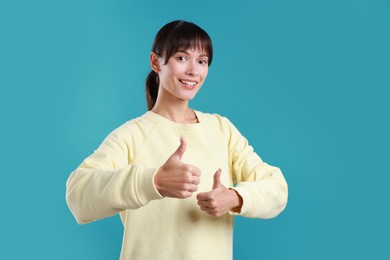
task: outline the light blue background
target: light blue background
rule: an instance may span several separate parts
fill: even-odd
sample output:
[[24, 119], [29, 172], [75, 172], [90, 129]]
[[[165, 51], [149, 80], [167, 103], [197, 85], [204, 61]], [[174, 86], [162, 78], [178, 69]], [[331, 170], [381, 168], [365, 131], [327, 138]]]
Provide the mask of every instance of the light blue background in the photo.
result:
[[1, 206], [0, 259], [117, 259], [121, 248], [122, 228], [118, 216], [82, 226], [77, 225], [65, 203], [65, 183], [72, 170], [99, 145], [108, 133], [124, 122], [145, 113], [144, 80], [149, 70], [148, 56], [155, 33], [164, 24], [177, 18], [195, 22], [208, 31], [214, 42], [215, 55], [208, 79], [191, 106], [198, 110], [222, 114], [231, 119], [265, 161], [281, 167], [289, 184], [290, 196], [287, 209], [276, 219], [264, 221], [237, 217], [235, 226], [234, 259], [390, 259], [389, 168], [390, 2], [386, 0], [206, 1], [110, 1], [106, 0], [32, 1], [0, 1], [0, 39], [1, 187], [0, 192]]

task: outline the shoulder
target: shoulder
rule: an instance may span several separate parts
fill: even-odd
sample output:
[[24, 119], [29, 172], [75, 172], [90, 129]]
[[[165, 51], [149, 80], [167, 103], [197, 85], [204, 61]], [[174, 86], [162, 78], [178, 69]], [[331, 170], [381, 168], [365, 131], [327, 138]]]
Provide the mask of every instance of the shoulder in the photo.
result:
[[196, 113], [200, 113], [203, 118], [203, 120], [205, 124], [205, 128], [213, 128], [215, 132], [216, 128], [218, 132], [223, 135], [227, 137], [229, 140], [233, 138], [241, 138], [242, 134], [241, 133], [238, 129], [232, 122], [232, 121], [225, 116], [223, 116], [219, 114], [213, 113], [208, 113], [198, 112]]
[[196, 111], [197, 115], [200, 115], [203, 119], [205, 123], [218, 124], [231, 124], [230, 120], [225, 116], [221, 115], [217, 113], [210, 113], [198, 111]]
[[141, 138], [147, 136], [158, 124], [158, 122], [154, 121], [149, 117], [148, 116], [148, 112], [146, 112], [146, 113], [135, 118], [131, 119], [127, 121], [117, 128], [110, 133], [110, 136], [115, 136], [120, 137], [125, 139], [134, 138]]
[[225, 116], [215, 113], [208, 113], [197, 111], [195, 112], [198, 114], [199, 114], [205, 125], [205, 127], [213, 128], [217, 128], [224, 132], [229, 131], [230, 131], [231, 128], [234, 127], [231, 121]]
[[123, 124], [122, 127], [126, 128], [135, 129], [147, 129], [154, 128], [158, 123], [158, 121], [152, 119], [154, 118], [150, 116], [150, 112], [146, 112], [146, 113], [128, 121]]

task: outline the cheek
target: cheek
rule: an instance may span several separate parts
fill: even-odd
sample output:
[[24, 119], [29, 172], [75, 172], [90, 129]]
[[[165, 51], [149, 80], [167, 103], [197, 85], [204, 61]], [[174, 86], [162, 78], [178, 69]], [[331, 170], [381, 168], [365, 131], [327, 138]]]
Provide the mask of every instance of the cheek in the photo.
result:
[[205, 68], [202, 74], [203, 76], [203, 80], [205, 80], [208, 74], [208, 68], [209, 67]]
[[162, 82], [169, 81], [171, 80], [172, 72], [170, 69], [165, 67], [165, 68], [161, 70], [159, 75], [160, 79]]

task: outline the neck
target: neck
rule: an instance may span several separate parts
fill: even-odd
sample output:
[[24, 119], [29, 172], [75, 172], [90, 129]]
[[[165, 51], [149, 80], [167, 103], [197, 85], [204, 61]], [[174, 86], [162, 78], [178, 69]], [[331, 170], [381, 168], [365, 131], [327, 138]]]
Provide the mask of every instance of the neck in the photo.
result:
[[197, 119], [195, 114], [193, 110], [189, 108], [188, 100], [182, 100], [175, 97], [171, 95], [169, 95], [163, 91], [159, 91], [157, 99], [155, 104], [151, 111], [160, 115], [174, 122], [179, 123], [197, 123]]

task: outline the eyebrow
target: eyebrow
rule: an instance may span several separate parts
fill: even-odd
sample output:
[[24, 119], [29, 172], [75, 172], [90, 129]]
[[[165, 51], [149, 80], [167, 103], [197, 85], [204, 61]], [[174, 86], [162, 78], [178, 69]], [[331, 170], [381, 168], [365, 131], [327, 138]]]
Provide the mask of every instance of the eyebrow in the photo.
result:
[[[190, 53], [186, 50], [179, 50], [177, 52], [176, 50], [176, 54], [178, 52], [186, 53], [184, 54], [190, 55]], [[208, 57], [208, 54], [206, 53], [202, 53], [198, 56], [201, 57]]]

